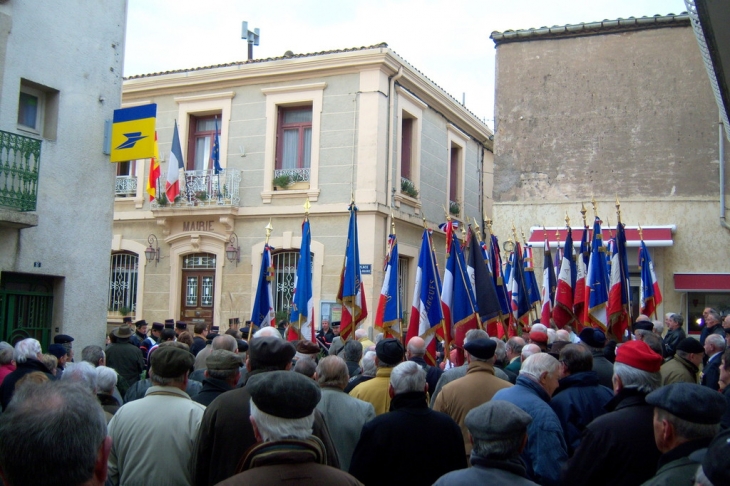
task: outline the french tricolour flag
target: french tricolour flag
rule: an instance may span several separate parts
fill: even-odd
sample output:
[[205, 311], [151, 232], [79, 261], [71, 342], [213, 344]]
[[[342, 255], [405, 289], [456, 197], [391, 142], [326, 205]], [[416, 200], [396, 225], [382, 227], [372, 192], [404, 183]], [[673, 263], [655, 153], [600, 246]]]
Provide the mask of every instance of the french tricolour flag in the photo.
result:
[[170, 158], [168, 165], [168, 169], [166, 185], [166, 194], [168, 201], [172, 204], [179, 195], [180, 194], [179, 177], [179, 170], [184, 168], [184, 164], [180, 142], [177, 125], [175, 121]]
[[388, 241], [388, 255], [386, 261], [384, 278], [374, 324], [377, 329], [383, 332], [385, 338], [401, 338], [401, 334], [402, 304], [399, 299], [398, 276], [398, 252], [396, 235], [390, 234]]
[[656, 309], [662, 301], [662, 295], [658, 283], [651, 258], [647, 248], [642, 239], [639, 254], [639, 265], [641, 269], [640, 298], [640, 312], [648, 317], [653, 314], [656, 318]]

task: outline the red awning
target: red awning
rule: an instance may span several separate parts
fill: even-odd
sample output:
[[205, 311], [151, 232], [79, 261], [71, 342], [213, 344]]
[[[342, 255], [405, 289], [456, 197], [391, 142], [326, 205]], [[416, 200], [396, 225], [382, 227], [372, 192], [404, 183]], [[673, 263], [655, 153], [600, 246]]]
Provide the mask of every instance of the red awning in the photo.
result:
[[686, 292], [705, 291], [730, 291], [730, 274], [686, 273], [684, 274], [674, 273], [674, 286], [676, 291]]
[[[647, 247], [664, 247], [673, 245], [673, 234], [676, 228], [673, 224], [666, 226], [654, 226], [642, 227], [643, 239]], [[544, 247], [545, 233], [551, 247], [555, 248], [559, 244], [555, 232], [559, 233], [560, 246], [564, 244], [567, 233], [566, 227], [548, 227], [543, 231], [543, 227], [532, 227], [529, 242], [533, 247]], [[625, 229], [628, 247], [636, 247], [640, 246], [640, 240], [638, 226], [626, 226]], [[572, 228], [572, 235], [574, 247], [579, 247], [583, 232], [583, 228]], [[604, 242], [615, 236], [615, 226], [613, 227], [602, 227], [602, 233]]]

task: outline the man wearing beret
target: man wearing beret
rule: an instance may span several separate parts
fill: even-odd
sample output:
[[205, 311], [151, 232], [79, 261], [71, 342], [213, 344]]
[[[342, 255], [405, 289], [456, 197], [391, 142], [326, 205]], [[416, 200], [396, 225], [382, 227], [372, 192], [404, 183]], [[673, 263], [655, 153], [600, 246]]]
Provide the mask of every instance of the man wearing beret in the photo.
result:
[[666, 362], [662, 365], [660, 371], [662, 379], [662, 387], [674, 383], [698, 383], [698, 379], [699, 367], [702, 363], [704, 355], [704, 349], [698, 340], [690, 337], [682, 340], [675, 346], [674, 357]]
[[[249, 405], [251, 397], [247, 381], [246, 385], [224, 393], [211, 402], [205, 411], [195, 446], [194, 463], [194, 485], [213, 485], [236, 474], [236, 468], [247, 449], [258, 442], [250, 420], [251, 410]], [[254, 337], [250, 342], [246, 362], [248, 380], [258, 375], [280, 370], [290, 372], [295, 349], [292, 344], [278, 337]], [[326, 425], [320, 413], [316, 411], [314, 419], [313, 435], [322, 441], [326, 450], [327, 464], [334, 467], [339, 467], [339, 459]], [[295, 404], [299, 398], [292, 393], [284, 399], [286, 404]], [[315, 381], [309, 379], [315, 387]]]
[[713, 486], [730, 484], [730, 429], [725, 429], [718, 434], [713, 438], [704, 454], [699, 451], [692, 454], [692, 458], [701, 461], [701, 466], [697, 471], [694, 484], [701, 486]]
[[315, 417], [315, 408], [321, 397], [319, 388], [314, 381], [300, 374], [287, 371], [272, 371], [251, 376], [246, 386], [250, 395], [250, 420], [257, 443], [246, 452], [237, 470], [237, 474], [219, 484], [226, 486], [262, 484], [272, 485], [283, 484], [295, 484], [303, 486], [336, 485], [360, 485], [358, 481], [348, 473], [327, 465], [327, 453], [321, 441], [311, 434]]
[[242, 363], [240, 355], [228, 350], [221, 349], [213, 351], [206, 360], [207, 369], [203, 372], [205, 377], [202, 382], [202, 390], [192, 399], [196, 402], [206, 406], [210, 404], [213, 400], [223, 393], [234, 389], [241, 375], [240, 370]]
[[471, 452], [472, 447], [465, 421], [467, 413], [474, 408], [489, 401], [499, 390], [513, 386], [512, 384], [495, 376], [494, 367], [496, 343], [488, 338], [469, 340], [464, 346], [468, 368], [465, 376], [445, 385], [437, 396], [433, 406], [433, 410], [446, 413], [460, 426], [467, 457]]
[[579, 446], [563, 471], [563, 484], [578, 485], [639, 485], [653, 476], [660, 453], [654, 441], [653, 418], [653, 406], [646, 403], [645, 397], [661, 386], [660, 369], [663, 359], [642, 341], [629, 341], [617, 348], [613, 382], [614, 396], [606, 406], [608, 413], [597, 418], [586, 427]]
[[654, 406], [653, 426], [655, 443], [662, 454], [659, 460], [655, 476], [644, 483], [643, 486], [656, 486], [670, 484], [691, 484], [698, 466], [696, 462], [689, 459], [689, 455], [697, 451], [708, 447], [712, 439], [720, 430], [720, 422], [726, 406], [724, 398], [708, 388], [697, 384], [683, 383], [676, 383], [655, 390], [646, 397], [647, 403]]
[[[152, 356], [150, 376], [153, 386], [148, 389], [144, 398], [122, 405], [109, 423], [108, 432], [113, 440], [112, 449], [108, 459], [109, 477], [112, 484], [166, 484], [187, 485], [192, 484], [191, 467], [194, 441], [198, 431], [205, 407], [191, 400], [185, 391], [189, 372], [193, 365], [193, 356], [183, 344], [176, 343], [158, 348]], [[159, 459], [162, 452], [164, 460]]]
[[490, 485], [537, 486], [537, 484], [527, 478], [524, 462], [519, 457], [527, 442], [527, 427], [532, 421], [531, 416], [512, 403], [501, 400], [492, 400], [475, 408], [468, 413], [465, 420], [473, 446], [470, 460], [472, 467], [448, 473], [439, 479], [433, 486]]
[[358, 385], [349, 392], [350, 396], [371, 403], [375, 410], [376, 415], [380, 415], [389, 411], [390, 407], [391, 397], [388, 391], [389, 389], [390, 378], [393, 368], [402, 362], [404, 357], [404, 349], [399, 340], [392, 338], [381, 340], [376, 346], [376, 362], [377, 370], [375, 378], [364, 382]]
[[392, 369], [389, 378], [389, 394], [392, 399], [389, 412], [378, 416], [364, 425], [352, 457], [349, 472], [364, 484], [382, 486], [429, 485], [448, 472], [464, 468], [467, 464], [461, 432], [457, 424], [447, 415], [429, 409], [426, 400], [426, 373], [417, 363], [406, 361]]
[[612, 381], [613, 375], [613, 364], [604, 356], [604, 349], [606, 345], [606, 335], [599, 329], [587, 327], [579, 333], [580, 343], [588, 348], [591, 352], [593, 359], [593, 366], [592, 370], [598, 374], [599, 384], [611, 388], [613, 387]]
[[494, 396], [493, 400], [506, 400], [516, 405], [530, 415], [534, 419], [528, 427], [528, 441], [522, 456], [527, 468], [528, 476], [536, 482], [544, 486], [559, 485], [560, 467], [567, 459], [567, 448], [560, 421], [549, 404], [552, 395], [558, 387], [560, 374], [558, 360], [546, 353], [536, 353], [523, 361], [515, 386], [498, 391]]

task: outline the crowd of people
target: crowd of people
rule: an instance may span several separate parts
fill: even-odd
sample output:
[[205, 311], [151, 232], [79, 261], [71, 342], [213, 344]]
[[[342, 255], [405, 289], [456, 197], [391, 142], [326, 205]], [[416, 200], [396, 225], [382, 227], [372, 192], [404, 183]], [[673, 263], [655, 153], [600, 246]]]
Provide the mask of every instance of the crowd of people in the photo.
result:
[[44, 355], [40, 342], [31, 338], [0, 346], [0, 477], [4, 485], [125, 485], [144, 484], [197, 485], [291, 484], [440, 485], [504, 484], [527, 485], [638, 485], [693, 484], [705, 486], [730, 484], [730, 320], [709, 308], [704, 311], [700, 339], [685, 336], [682, 315], [671, 313], [660, 323], [641, 315], [622, 344], [611, 342], [600, 329], [555, 329], [535, 321], [528, 331], [504, 341], [479, 329], [467, 331], [463, 344], [430, 356], [425, 339], [370, 338], [364, 329], [357, 329], [350, 340], [341, 339], [338, 322], [323, 322], [315, 341], [286, 341], [278, 328], [242, 329], [232, 324], [225, 333], [205, 324], [126, 322], [111, 332], [106, 346], [88, 345], [75, 357], [72, 336], [58, 334]]

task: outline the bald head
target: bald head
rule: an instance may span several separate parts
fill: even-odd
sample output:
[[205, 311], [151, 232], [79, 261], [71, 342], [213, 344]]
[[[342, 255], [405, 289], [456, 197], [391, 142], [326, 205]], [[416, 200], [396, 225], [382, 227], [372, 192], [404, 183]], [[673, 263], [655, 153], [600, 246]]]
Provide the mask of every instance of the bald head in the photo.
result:
[[529, 357], [535, 354], [537, 354], [541, 352], [541, 350], [539, 346], [535, 344], [528, 344], [523, 347], [521, 355], [522, 356], [522, 360], [523, 362]]
[[235, 338], [230, 335], [225, 334], [215, 337], [212, 342], [212, 350], [225, 350], [230, 351], [236, 353], [238, 352], [238, 344]]
[[556, 331], [556, 341], [561, 342], [570, 342], [570, 335], [568, 331], [564, 329], [563, 329]]
[[409, 359], [413, 357], [421, 357], [425, 355], [426, 350], [426, 346], [425, 342], [422, 338], [415, 336], [408, 341], [407, 348], [407, 358]]

